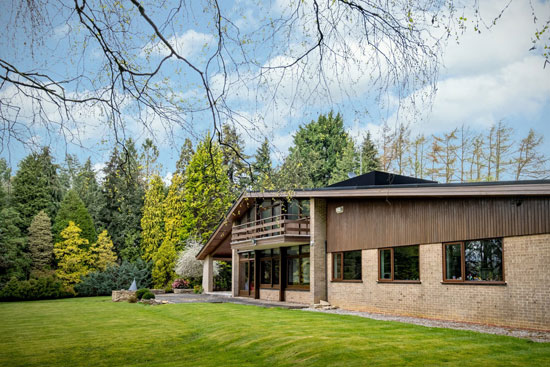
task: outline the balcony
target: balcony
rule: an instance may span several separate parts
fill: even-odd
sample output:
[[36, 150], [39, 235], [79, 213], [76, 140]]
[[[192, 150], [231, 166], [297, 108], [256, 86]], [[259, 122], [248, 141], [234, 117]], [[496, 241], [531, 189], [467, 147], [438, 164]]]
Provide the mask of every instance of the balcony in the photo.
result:
[[259, 243], [273, 244], [276, 243], [300, 243], [309, 242], [310, 230], [310, 218], [291, 214], [283, 214], [262, 219], [233, 226], [232, 231], [231, 243], [233, 244], [256, 240]]

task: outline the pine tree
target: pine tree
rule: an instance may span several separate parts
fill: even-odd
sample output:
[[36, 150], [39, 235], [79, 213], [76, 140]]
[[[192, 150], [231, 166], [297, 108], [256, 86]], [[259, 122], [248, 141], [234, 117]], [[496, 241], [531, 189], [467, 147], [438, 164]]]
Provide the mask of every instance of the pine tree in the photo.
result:
[[[197, 149], [186, 170], [185, 183], [185, 199], [183, 203], [183, 228], [182, 239], [194, 236], [207, 240], [215, 227], [221, 219], [231, 204], [230, 182], [225, 172], [225, 168], [222, 163], [223, 158], [221, 149], [216, 143], [212, 143], [208, 134], [203, 141], [198, 144]], [[166, 226], [167, 235], [170, 229]]]
[[187, 167], [194, 153], [193, 145], [190, 139], [186, 138], [181, 148], [180, 155], [178, 160], [176, 163], [176, 172], [180, 174], [180, 175], [184, 175]]
[[19, 164], [19, 168], [13, 182], [13, 199], [14, 209], [21, 215], [20, 230], [25, 234], [34, 216], [41, 210], [45, 210], [50, 218], [55, 217], [61, 199], [62, 191], [58, 179], [57, 172], [58, 166], [53, 163], [53, 159], [47, 146], [39, 153], [32, 153], [23, 159]]
[[21, 280], [26, 278], [29, 271], [30, 261], [27, 251], [25, 238], [20, 231], [21, 224], [21, 220], [18, 213], [14, 208], [7, 206], [0, 210], [0, 286], [13, 277]]
[[518, 180], [525, 177], [534, 178], [539, 178], [547, 176], [550, 172], [550, 168], [547, 166], [549, 159], [545, 157], [543, 153], [539, 151], [544, 141], [542, 135], [538, 135], [533, 129], [530, 129], [528, 134], [520, 143], [516, 153], [516, 156], [513, 161], [515, 168], [515, 179]]
[[[298, 177], [305, 176], [302, 182], [298, 182], [297, 186], [303, 187], [310, 186], [314, 188], [327, 186], [333, 174], [336, 169], [336, 165], [348, 143], [349, 137], [344, 128], [342, 116], [338, 114], [334, 117], [332, 111], [327, 115], [320, 115], [317, 121], [312, 121], [308, 124], [304, 126], [300, 126], [294, 137], [293, 141], [294, 145], [289, 149], [290, 153], [282, 168], [287, 171], [282, 175], [291, 179]], [[284, 187], [289, 187], [284, 183]]]
[[250, 180], [249, 175], [250, 172], [246, 161], [249, 157], [244, 154], [244, 142], [236, 130], [235, 127], [225, 123], [222, 127], [221, 140], [221, 148], [223, 157], [222, 164], [226, 169], [229, 180], [231, 184], [231, 190], [234, 196], [235, 197], [246, 188], [247, 185]]
[[357, 174], [359, 172], [360, 164], [359, 157], [352, 139], [348, 138], [347, 144], [342, 153], [342, 155], [337, 162], [335, 170], [333, 171], [333, 175], [329, 183], [330, 184], [343, 181], [349, 179], [349, 173]]
[[96, 232], [97, 233], [100, 227], [101, 221], [101, 210], [104, 205], [101, 189], [97, 181], [91, 162], [89, 157], [77, 173], [74, 181], [73, 188], [84, 203], [90, 215], [95, 226]]
[[61, 240], [61, 231], [66, 228], [69, 222], [72, 221], [78, 225], [82, 232], [82, 236], [91, 243], [95, 242], [97, 237], [93, 221], [83, 202], [74, 190], [69, 190], [62, 202], [56, 217], [55, 222], [53, 227], [54, 241], [59, 243]]
[[165, 288], [175, 277], [175, 266], [177, 256], [175, 238], [170, 238], [163, 241], [157, 252], [153, 256], [153, 261], [154, 263], [152, 273], [154, 288]]
[[157, 163], [159, 152], [157, 147], [151, 139], [147, 138], [142, 145], [142, 152], [140, 157], [141, 163], [144, 173], [145, 180], [147, 180], [154, 174], [158, 174], [159, 170]]
[[43, 271], [47, 270], [51, 267], [53, 259], [53, 240], [52, 236], [51, 223], [50, 219], [44, 210], [42, 210], [34, 217], [29, 228], [28, 246], [32, 262], [32, 270], [37, 271]]
[[269, 142], [267, 138], [265, 138], [264, 141], [259, 148], [258, 148], [254, 157], [255, 161], [252, 167], [254, 180], [252, 184], [252, 189], [255, 191], [271, 190], [275, 189], [273, 178], [274, 172], [271, 159], [270, 153]]
[[72, 286], [81, 281], [81, 277], [87, 275], [91, 270], [89, 265], [91, 261], [89, 249], [89, 244], [88, 240], [80, 236], [81, 230], [74, 222], [70, 221], [67, 227], [61, 233], [62, 241], [58, 242], [54, 245], [54, 253], [58, 267], [55, 272], [58, 278], [67, 286]]
[[[164, 206], [165, 194], [164, 184], [159, 175], [153, 175], [149, 183], [145, 195], [145, 199], [141, 221], [142, 232], [141, 236], [142, 254], [143, 259], [147, 261], [151, 260], [161, 244], [165, 236], [164, 228], [165, 212]], [[180, 175], [176, 173], [180, 178]]]
[[103, 271], [109, 266], [115, 263], [117, 259], [117, 257], [113, 250], [114, 245], [106, 230], [105, 230], [99, 234], [97, 241], [90, 248], [90, 268], [95, 271]]
[[374, 170], [380, 170], [380, 161], [378, 157], [378, 153], [375, 145], [372, 139], [370, 132], [368, 132], [360, 146], [360, 167], [359, 174], [362, 174], [370, 172]]

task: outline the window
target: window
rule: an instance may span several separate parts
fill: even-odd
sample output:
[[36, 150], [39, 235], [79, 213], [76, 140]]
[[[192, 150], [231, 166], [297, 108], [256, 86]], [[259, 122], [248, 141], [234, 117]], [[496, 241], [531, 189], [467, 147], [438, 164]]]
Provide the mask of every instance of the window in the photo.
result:
[[418, 244], [413, 246], [409, 246], [381, 249], [379, 251], [379, 281], [386, 282], [396, 281], [411, 282], [417, 282], [420, 280], [419, 273], [419, 248]]
[[279, 288], [280, 257], [280, 249], [270, 249], [268, 250], [264, 250], [259, 252], [260, 264], [260, 284], [261, 288]]
[[502, 239], [486, 239], [484, 240], [465, 241], [454, 243], [443, 244], [443, 278], [445, 282], [504, 282]]
[[362, 279], [361, 268], [361, 250], [357, 251], [353, 251], [341, 252], [333, 253], [333, 274], [332, 272], [333, 281], [359, 281]]
[[290, 289], [309, 289], [310, 279], [310, 268], [309, 245], [303, 245], [299, 246], [287, 247], [287, 287]]

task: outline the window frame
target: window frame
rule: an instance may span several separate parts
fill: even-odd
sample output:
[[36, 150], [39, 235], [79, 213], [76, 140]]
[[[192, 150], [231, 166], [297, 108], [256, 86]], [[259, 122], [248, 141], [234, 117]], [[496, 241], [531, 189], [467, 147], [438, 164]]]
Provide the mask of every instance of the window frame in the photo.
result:
[[[331, 278], [331, 282], [340, 282], [359, 283], [363, 282], [363, 271], [362, 267], [363, 263], [362, 254], [362, 250], [354, 250], [350, 251], [345, 251], [333, 252], [332, 255]], [[360, 252], [361, 266], [361, 279], [344, 279], [344, 253], [348, 253], [350, 252]], [[335, 273], [334, 268], [336, 255], [340, 255], [340, 263], [341, 277], [337, 278], [334, 273]]]
[[[379, 248], [378, 251], [378, 283], [394, 283], [417, 284], [421, 284], [421, 278], [420, 255], [420, 244], [413, 244], [415, 245], [397, 246], [395, 247], [408, 247], [417, 246], [419, 251], [418, 262], [418, 274], [419, 280], [395, 280], [394, 277], [394, 247], [389, 247]], [[381, 252], [384, 250], [390, 250], [391, 258], [390, 263], [391, 275], [391, 279], [385, 279], [381, 278]]]
[[[274, 249], [266, 249], [270, 252], [270, 256], [259, 256], [260, 268], [259, 283], [260, 289], [280, 289], [281, 273], [281, 257], [280, 252], [276, 255], [272, 254]], [[271, 275], [271, 284], [266, 283], [262, 283], [262, 275], [263, 275], [261, 271], [262, 267], [262, 262], [271, 261], [271, 267], [270, 271]], [[273, 277], [275, 266], [275, 261], [279, 261], [279, 272], [278, 277], [279, 281], [276, 283], [274, 283], [274, 277]], [[265, 249], [260, 251], [266, 251]]]
[[[488, 238], [458, 241], [442, 243], [442, 283], [447, 284], [452, 284], [495, 285], [506, 285], [505, 271], [504, 256], [504, 242], [502, 237], [494, 237], [492, 238]], [[465, 247], [465, 243], [471, 241], [495, 240], [493, 239], [500, 239], [502, 247], [501, 249], [502, 253], [501, 265], [502, 269], [502, 281], [494, 281], [478, 280], [474, 281], [466, 279], [466, 274]], [[446, 279], [446, 254], [447, 246], [452, 245], [456, 245], [461, 244], [461, 280], [455, 279]]]
[[302, 250], [305, 246], [310, 246], [309, 244], [305, 245], [290, 246], [293, 247], [298, 247], [298, 255], [286, 255], [286, 265], [285, 272], [286, 270], [285, 281], [285, 289], [294, 290], [309, 290], [311, 283], [311, 277], [309, 284], [288, 284], [289, 278], [288, 276], [289, 262], [294, 259], [298, 259], [299, 278], [301, 283], [303, 282], [302, 263], [302, 259], [306, 258], [310, 261], [309, 266], [310, 264], [310, 272], [311, 274], [311, 269], [310, 248], [307, 253], [303, 253]]

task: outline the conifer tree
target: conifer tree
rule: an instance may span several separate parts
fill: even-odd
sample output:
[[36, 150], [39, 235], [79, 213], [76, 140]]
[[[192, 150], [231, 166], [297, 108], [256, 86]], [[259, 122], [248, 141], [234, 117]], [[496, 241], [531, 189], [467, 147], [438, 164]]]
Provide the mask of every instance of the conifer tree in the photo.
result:
[[[165, 194], [164, 184], [160, 176], [153, 175], [148, 185], [145, 195], [145, 199], [141, 221], [142, 232], [141, 236], [142, 254], [142, 258], [147, 261], [152, 260], [153, 256], [157, 251], [165, 236], [164, 228], [165, 212], [164, 206]], [[180, 178], [180, 175], [176, 173]]]
[[157, 252], [153, 256], [153, 261], [154, 263], [152, 273], [154, 288], [163, 288], [169, 284], [175, 277], [175, 266], [177, 255], [174, 237], [163, 241]]
[[82, 235], [90, 244], [96, 241], [97, 236], [93, 222], [91, 217], [83, 202], [78, 195], [75, 190], [69, 190], [62, 202], [55, 220], [53, 228], [54, 240], [55, 242], [59, 242], [62, 240], [61, 235], [61, 231], [67, 227], [69, 221], [71, 221], [78, 225], [82, 232]]
[[252, 184], [252, 189], [255, 191], [271, 190], [275, 189], [273, 180], [274, 172], [271, 159], [270, 153], [269, 142], [267, 138], [265, 138], [262, 144], [256, 151], [254, 164], [252, 166], [253, 172], [253, 176], [254, 180]]
[[353, 140], [349, 137], [347, 144], [342, 153], [341, 158], [337, 162], [334, 172], [329, 184], [340, 182], [346, 180], [350, 178], [349, 174], [358, 174], [360, 164], [359, 159]]
[[13, 277], [24, 280], [27, 276], [30, 264], [30, 259], [27, 253], [26, 243], [25, 238], [20, 231], [21, 221], [19, 214], [13, 207], [7, 206], [0, 210], [0, 286]]
[[62, 241], [58, 242], [54, 245], [54, 253], [58, 266], [55, 272], [58, 278], [61, 279], [66, 286], [72, 286], [80, 281], [82, 276], [87, 275], [91, 270], [89, 265], [91, 261], [89, 247], [89, 243], [87, 239], [81, 237], [81, 230], [74, 222], [70, 221], [67, 227], [61, 233]]
[[377, 151], [376, 146], [372, 139], [370, 132], [367, 133], [360, 147], [360, 169], [359, 174], [367, 173], [371, 171], [380, 169], [380, 162]]
[[77, 173], [74, 182], [73, 188], [84, 203], [92, 219], [97, 233], [100, 227], [101, 221], [101, 210], [104, 205], [100, 187], [97, 181], [95, 172], [93, 168], [89, 157]]
[[21, 215], [20, 230], [25, 234], [34, 216], [41, 210], [45, 210], [50, 218], [55, 217], [61, 199], [62, 191], [58, 179], [57, 172], [58, 166], [53, 163], [53, 159], [48, 148], [44, 147], [40, 153], [32, 153], [23, 159], [19, 164], [19, 168], [13, 182], [13, 199], [14, 209]]
[[44, 210], [42, 210], [34, 217], [28, 231], [29, 235], [28, 240], [28, 245], [32, 263], [32, 270], [37, 271], [42, 271], [47, 270], [51, 267], [53, 259], [53, 240], [52, 236], [51, 223], [50, 219]]
[[235, 127], [225, 123], [222, 127], [221, 142], [221, 148], [223, 157], [222, 164], [226, 169], [229, 180], [231, 184], [231, 189], [232, 193], [235, 197], [246, 188], [249, 181], [249, 167], [245, 160], [249, 158], [248, 156], [244, 154], [244, 143], [241, 137], [237, 132]]
[[226, 174], [226, 170], [222, 163], [223, 156], [219, 145], [212, 143], [208, 134], [203, 141], [198, 144], [197, 149], [186, 170], [185, 189], [185, 199], [183, 203], [183, 227], [182, 240], [195, 235], [203, 240], [207, 240], [215, 227], [224, 215], [231, 202], [230, 182]]
[[176, 163], [176, 172], [180, 174], [180, 175], [184, 175], [187, 167], [194, 153], [193, 145], [190, 139], [186, 138], [181, 148], [180, 155], [178, 160]]
[[95, 271], [103, 271], [110, 265], [115, 264], [117, 257], [113, 250], [114, 245], [106, 230], [105, 230], [99, 234], [97, 241], [90, 248], [90, 268]]

